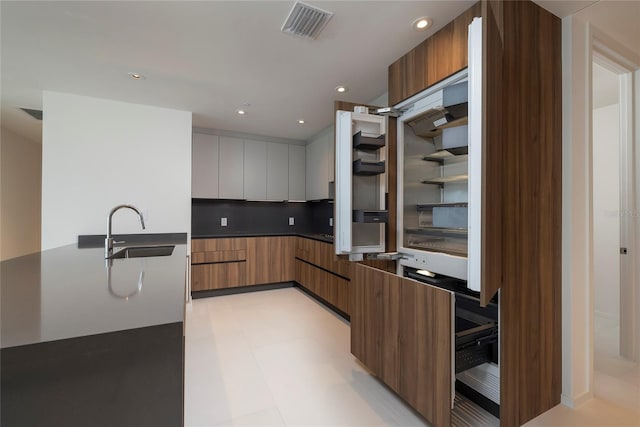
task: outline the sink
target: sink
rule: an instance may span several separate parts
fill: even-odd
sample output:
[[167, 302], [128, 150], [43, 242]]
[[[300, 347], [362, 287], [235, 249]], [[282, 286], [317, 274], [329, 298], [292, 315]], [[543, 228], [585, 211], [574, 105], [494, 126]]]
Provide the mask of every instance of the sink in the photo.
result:
[[107, 258], [110, 259], [116, 259], [131, 258], [146, 257], [167, 256], [171, 255], [176, 245], [166, 245], [164, 246], [142, 246], [126, 247], [114, 253]]

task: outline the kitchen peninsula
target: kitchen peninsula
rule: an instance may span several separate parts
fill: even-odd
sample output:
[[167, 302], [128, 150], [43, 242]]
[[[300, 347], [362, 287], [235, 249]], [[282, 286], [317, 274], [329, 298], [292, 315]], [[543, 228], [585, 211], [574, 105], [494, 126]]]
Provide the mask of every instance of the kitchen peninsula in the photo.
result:
[[155, 241], [149, 241], [149, 235], [128, 242], [131, 246], [154, 245], [175, 245], [171, 255], [105, 260], [103, 245], [69, 245], [1, 262], [1, 425], [8, 427], [61, 425], [68, 426], [181, 426], [183, 421], [183, 344], [185, 289], [186, 233], [155, 236]]

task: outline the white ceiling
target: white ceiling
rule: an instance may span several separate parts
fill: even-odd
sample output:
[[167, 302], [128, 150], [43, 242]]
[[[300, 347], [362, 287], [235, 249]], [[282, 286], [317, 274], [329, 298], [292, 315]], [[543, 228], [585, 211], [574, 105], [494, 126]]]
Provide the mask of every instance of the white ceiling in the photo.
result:
[[[310, 41], [283, 34], [280, 29], [294, 1], [67, 1], [1, 1], [0, 5], [1, 69], [1, 125], [36, 142], [41, 140], [41, 124], [17, 108], [42, 109], [42, 90], [51, 90], [192, 111], [194, 126], [304, 141], [333, 122], [333, 99], [367, 103], [387, 91], [387, 66], [440, 28], [476, 1], [406, 1], [332, 1], [310, 0], [306, 2], [336, 13], [317, 40]], [[640, 55], [640, 1], [534, 0], [559, 17], [575, 14]], [[422, 33], [411, 30], [410, 23], [418, 16], [432, 16], [434, 26]], [[144, 81], [133, 81], [127, 75], [131, 70], [147, 75]], [[251, 104], [245, 117], [237, 116], [236, 109], [246, 102]], [[333, 89], [339, 84], [346, 84], [351, 90], [340, 96]], [[307, 120], [303, 126], [296, 123], [299, 117]]]
[[598, 2], [598, 0], [534, 0], [534, 2], [553, 13], [557, 16], [563, 18], [573, 14], [593, 4]]
[[[194, 127], [212, 128], [305, 141], [333, 121], [333, 99], [357, 102], [370, 101], [387, 91], [387, 66], [473, 4], [471, 1], [307, 1], [335, 14], [317, 40], [309, 41], [281, 33], [280, 29], [294, 1], [139, 1], [117, 2], [72, 1], [64, 2], [1, 1], [2, 126], [36, 141], [41, 140], [41, 124], [16, 108], [42, 109], [42, 90], [57, 91], [192, 111]], [[433, 16], [434, 26], [425, 32], [417, 32], [409, 26], [416, 17]], [[240, 117], [235, 111], [244, 103], [251, 103], [246, 116]], [[127, 76], [130, 71], [145, 74], [146, 80], [134, 81]], [[333, 90], [339, 83], [350, 87], [348, 94], [340, 95]], [[299, 117], [307, 121], [303, 126], [296, 123]]]

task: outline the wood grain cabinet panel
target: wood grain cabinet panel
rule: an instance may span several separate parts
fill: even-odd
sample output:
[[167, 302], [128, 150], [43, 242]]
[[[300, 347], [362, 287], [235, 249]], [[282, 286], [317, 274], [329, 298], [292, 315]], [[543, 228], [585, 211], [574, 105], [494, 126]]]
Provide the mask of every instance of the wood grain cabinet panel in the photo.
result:
[[467, 49], [468, 26], [475, 16], [481, 16], [481, 3], [478, 2], [451, 22], [389, 66], [388, 78], [389, 104], [394, 105], [420, 92], [428, 87], [466, 67], [468, 62]]
[[192, 239], [192, 252], [211, 252], [218, 251], [241, 250], [246, 249], [246, 238], [216, 238], [212, 239]]
[[562, 129], [561, 20], [532, 2], [503, 2], [501, 11], [495, 10], [494, 16], [503, 26], [503, 75], [501, 80], [503, 95], [504, 152], [503, 217], [503, 279], [500, 296], [501, 326], [501, 426], [518, 426], [560, 403], [561, 387], [561, 304]]
[[350, 311], [349, 302], [349, 281], [319, 268], [304, 261], [297, 259], [295, 262], [295, 280], [302, 286], [324, 300], [348, 315]]
[[197, 291], [217, 289], [240, 286], [247, 284], [246, 263], [247, 255], [245, 238], [222, 238], [218, 239], [192, 239], [191, 274], [192, 291]]
[[[489, 112], [484, 119], [485, 142], [483, 166], [486, 191], [483, 230], [483, 253], [481, 303], [486, 304], [500, 287], [500, 396], [501, 426], [519, 426], [561, 402], [561, 180], [562, 173], [561, 132], [561, 20], [530, 1], [505, 1], [490, 0], [477, 3], [425, 41], [389, 66], [389, 104], [395, 105], [467, 66], [467, 41], [468, 25], [475, 16], [483, 16], [484, 91], [483, 110]], [[381, 370], [379, 359], [393, 361], [397, 356], [400, 366], [412, 366], [412, 355], [427, 352], [426, 341], [411, 344], [410, 336], [423, 334], [418, 328], [433, 321], [403, 325], [400, 329], [400, 346], [415, 346], [409, 353], [380, 355], [371, 340], [375, 337], [384, 341], [386, 335], [378, 330], [377, 318], [366, 313], [369, 309], [384, 314], [371, 292], [389, 292], [391, 284], [371, 283], [364, 289], [357, 279], [351, 282], [352, 334], [369, 338], [364, 343], [352, 336], [352, 351], [367, 364]], [[429, 406], [430, 399], [412, 398], [420, 390], [425, 393], [429, 386], [417, 385], [423, 380], [392, 376], [386, 371], [379, 375], [422, 413], [434, 413], [434, 424], [444, 419], [439, 405]], [[425, 298], [406, 286], [401, 294], [403, 312], [416, 314]], [[354, 288], [366, 301], [355, 299]], [[394, 324], [385, 322], [386, 328], [392, 332]], [[428, 345], [439, 345], [440, 337]]]
[[450, 292], [363, 265], [354, 265], [354, 274], [350, 286], [351, 316], [351, 352], [377, 376], [394, 390], [435, 426], [450, 426], [451, 388], [452, 309], [453, 297]]
[[264, 284], [269, 283], [269, 272], [270, 268], [269, 249], [269, 238], [263, 237], [259, 237], [255, 238], [246, 238], [247, 244], [247, 285]]
[[192, 291], [198, 291], [227, 288], [232, 287], [241, 286], [246, 284], [246, 266], [244, 261], [242, 262], [232, 262], [196, 265], [192, 265], [191, 276]]
[[240, 261], [246, 260], [246, 250], [241, 250], [216, 251], [210, 252], [192, 252], [191, 256], [191, 260], [192, 264], [214, 263], [217, 262]]
[[293, 281], [295, 280], [295, 248], [297, 237], [291, 236], [284, 237], [280, 237], [282, 244], [282, 251], [280, 256], [282, 263], [282, 273], [281, 280], [282, 282]]
[[247, 238], [247, 275], [249, 284], [264, 284], [285, 282], [294, 280], [295, 275], [293, 262], [294, 256], [294, 245], [295, 237], [285, 236], [274, 236], [270, 237], [265, 237]]

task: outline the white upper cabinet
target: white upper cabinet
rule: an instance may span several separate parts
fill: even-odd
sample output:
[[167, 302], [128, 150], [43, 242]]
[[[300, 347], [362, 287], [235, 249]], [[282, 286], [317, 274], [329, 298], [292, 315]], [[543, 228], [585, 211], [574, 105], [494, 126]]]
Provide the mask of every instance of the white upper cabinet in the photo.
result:
[[192, 198], [219, 198], [218, 186], [219, 137], [215, 135], [201, 134], [193, 134], [192, 143]]
[[287, 144], [273, 143], [267, 143], [267, 185], [266, 198], [269, 200], [281, 201], [289, 199], [289, 147]]
[[244, 146], [244, 199], [251, 200], [267, 200], [267, 142], [246, 140], [245, 139]]
[[306, 167], [306, 150], [304, 146], [288, 145], [288, 152], [289, 155], [288, 160], [288, 199], [298, 201], [306, 200], [305, 192], [306, 193], [305, 185], [306, 179], [305, 175]]
[[334, 170], [330, 164], [332, 157], [332, 148], [331, 146], [333, 141], [331, 133], [323, 133], [315, 138], [307, 145], [306, 160], [306, 195], [307, 200], [312, 200], [327, 199], [329, 196], [329, 182], [333, 180], [333, 175], [329, 176], [329, 172]]
[[[300, 201], [305, 200], [306, 164], [306, 147], [283, 143], [252, 140], [245, 140], [240, 138], [194, 133], [192, 141], [192, 198], [283, 201], [290, 200]], [[321, 185], [317, 183], [316, 199], [327, 198], [320, 193]], [[321, 164], [326, 164], [326, 154], [322, 154]], [[321, 151], [326, 150], [323, 144], [317, 144]], [[317, 171], [326, 171], [326, 167], [319, 166]], [[326, 179], [326, 172], [321, 179], [323, 183]]]
[[219, 141], [219, 172], [218, 189], [219, 187], [218, 197], [222, 199], [244, 199], [244, 140], [237, 138], [220, 136]]

